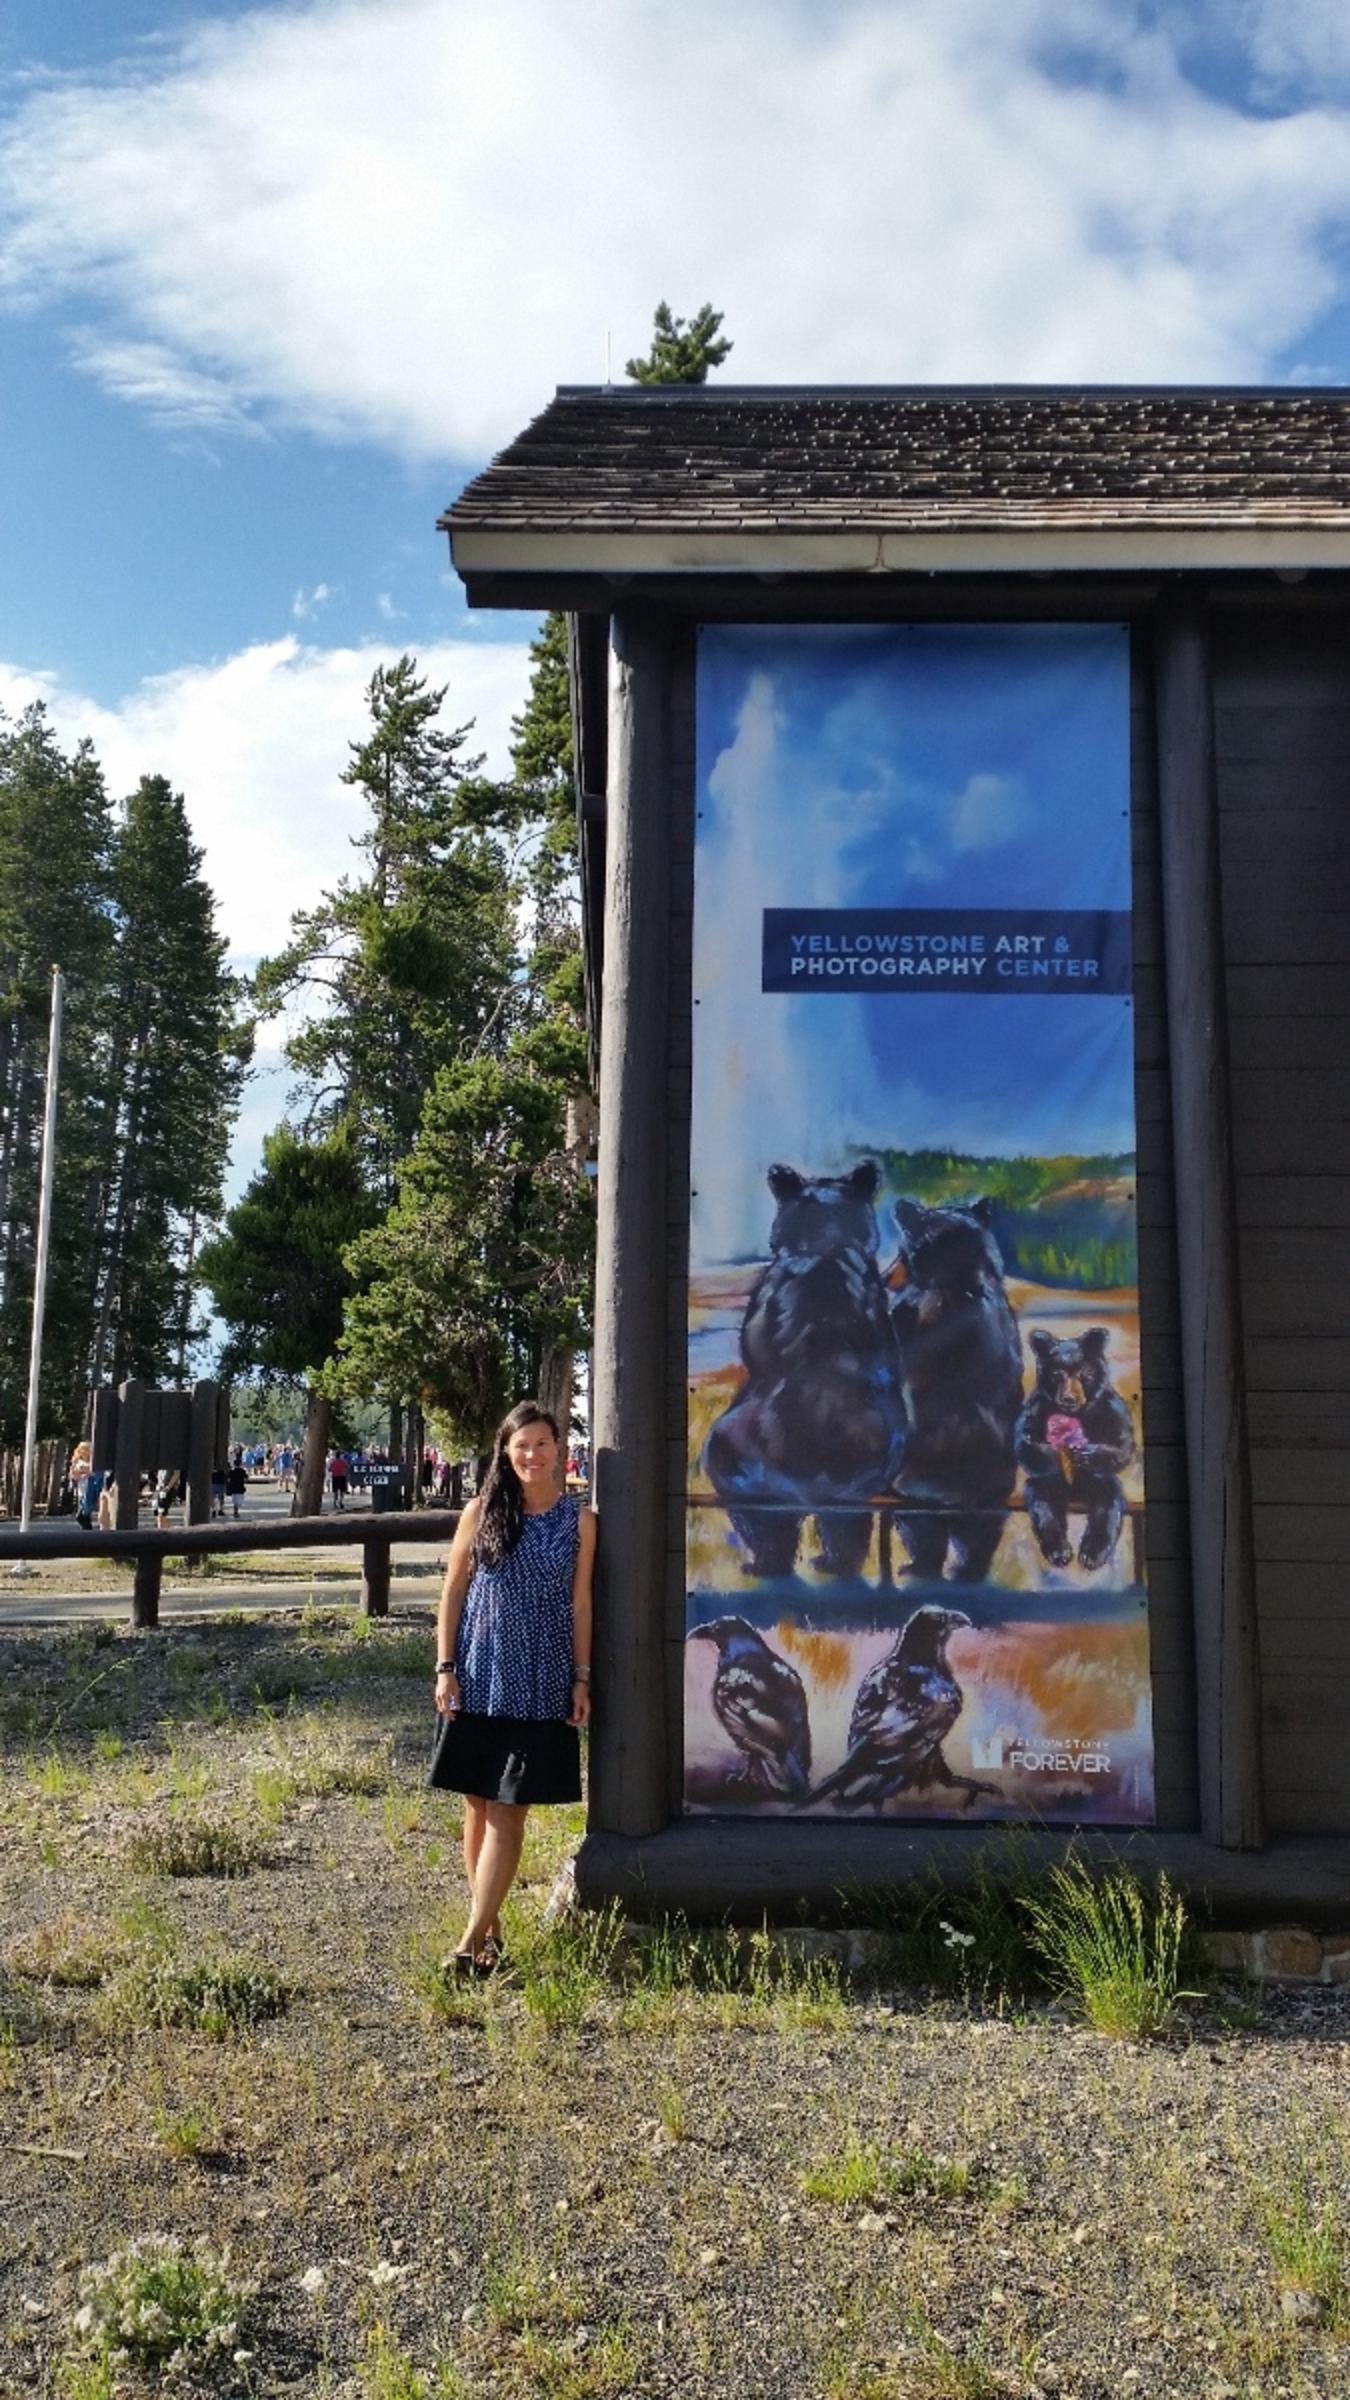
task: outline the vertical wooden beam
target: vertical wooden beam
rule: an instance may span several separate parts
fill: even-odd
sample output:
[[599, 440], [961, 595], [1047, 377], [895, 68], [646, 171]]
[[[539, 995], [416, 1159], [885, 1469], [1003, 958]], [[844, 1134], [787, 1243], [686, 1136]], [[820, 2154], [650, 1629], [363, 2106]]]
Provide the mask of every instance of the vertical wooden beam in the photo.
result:
[[141, 1463], [146, 1397], [146, 1386], [134, 1378], [119, 1386], [113, 1469], [115, 1489], [115, 1529], [135, 1530], [138, 1524]]
[[1160, 600], [1155, 620], [1156, 713], [1171, 1097], [1195, 1643], [1201, 1828], [1206, 1840], [1228, 1849], [1258, 1849], [1264, 1842], [1259, 1663], [1239, 1259], [1231, 1136], [1215, 759], [1206, 598], [1203, 591], [1180, 584]]
[[664, 1646], [667, 1399], [666, 1391], [667, 1025], [669, 1002], [670, 819], [668, 740], [671, 634], [659, 613], [634, 607], [616, 612], [611, 633], [603, 1010], [601, 1045], [596, 1322], [593, 1355], [594, 1490], [599, 1523], [595, 1668], [595, 1724], [591, 1747], [591, 1826], [631, 1837], [652, 1834], [669, 1820]]

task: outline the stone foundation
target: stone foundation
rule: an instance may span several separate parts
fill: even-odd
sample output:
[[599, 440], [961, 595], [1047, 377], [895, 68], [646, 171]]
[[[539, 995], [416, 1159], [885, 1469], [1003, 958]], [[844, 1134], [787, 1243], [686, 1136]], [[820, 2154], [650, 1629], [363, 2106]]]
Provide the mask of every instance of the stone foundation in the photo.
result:
[[1350, 1984], [1350, 1933], [1323, 1934], [1290, 1925], [1245, 1931], [1214, 1931], [1201, 1936], [1202, 1946], [1218, 1972], [1260, 1983], [1340, 1985]]
[[[1258, 1930], [1205, 1932], [1198, 1937], [1205, 1953], [1219, 1975], [1257, 1983], [1350, 1986], [1350, 1933], [1320, 1933], [1293, 1926], [1275, 1926]], [[848, 1975], [864, 1976], [897, 1956], [892, 1937], [860, 1929], [779, 1928], [773, 1938], [780, 1951], [798, 1960], [835, 1959]]]

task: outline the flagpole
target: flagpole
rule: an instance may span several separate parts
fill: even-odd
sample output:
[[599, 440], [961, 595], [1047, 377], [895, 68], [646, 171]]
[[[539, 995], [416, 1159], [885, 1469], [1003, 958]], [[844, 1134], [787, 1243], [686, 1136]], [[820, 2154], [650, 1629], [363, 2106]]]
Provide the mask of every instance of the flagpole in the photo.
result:
[[[53, 971], [38, 1223], [35, 1263], [29, 1379], [22, 1474], [20, 1529], [26, 1533], [31, 1521], [34, 1472], [54, 1176], [57, 1098], [64, 988], [64, 977], [58, 966]], [[25, 1562], [18, 1562], [15, 1572], [26, 1571]]]

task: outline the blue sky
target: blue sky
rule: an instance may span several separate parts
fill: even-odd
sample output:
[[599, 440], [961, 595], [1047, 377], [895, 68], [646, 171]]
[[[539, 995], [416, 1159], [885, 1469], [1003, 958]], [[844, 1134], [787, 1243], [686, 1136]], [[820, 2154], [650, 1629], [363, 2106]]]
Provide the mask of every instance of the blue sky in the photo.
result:
[[809, 1173], [839, 1173], [860, 1150], [938, 1148], [986, 1155], [1127, 1152], [1133, 1148], [1133, 1041], [1130, 1003], [1107, 995], [1000, 996], [991, 974], [988, 989], [762, 992], [759, 968], [761, 913], [766, 906], [943, 910], [1129, 908], [1128, 639], [1122, 627], [796, 629], [706, 627], [700, 638], [694, 1165], [696, 1249], [704, 1261], [756, 1253], [763, 1240], [767, 1167], [780, 1159]]
[[[186, 791], [237, 956], [256, 957], [343, 862], [353, 803], [337, 781], [373, 664], [404, 647], [417, 651], [499, 764], [525, 687], [527, 619], [468, 616], [434, 519], [464, 481], [565, 381], [593, 382], [644, 345], [655, 300], [725, 309], [736, 378], [757, 381], [1337, 381], [1350, 378], [1350, 11], [1328, 0], [739, 0], [301, 0], [243, 8], [153, 0], [13, 0], [0, 20], [0, 705], [45, 696], [63, 733], [93, 735], [115, 790], [162, 770]], [[254, 1141], [273, 1093], [250, 1102]]]

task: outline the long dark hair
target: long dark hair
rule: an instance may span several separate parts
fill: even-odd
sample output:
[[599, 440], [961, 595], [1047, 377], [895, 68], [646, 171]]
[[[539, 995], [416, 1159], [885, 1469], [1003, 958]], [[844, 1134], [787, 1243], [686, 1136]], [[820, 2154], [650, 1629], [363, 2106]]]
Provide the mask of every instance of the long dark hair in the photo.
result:
[[516, 1432], [534, 1423], [547, 1424], [557, 1442], [560, 1430], [553, 1415], [533, 1400], [525, 1400], [512, 1409], [495, 1433], [490, 1463], [482, 1486], [474, 1546], [475, 1562], [492, 1568], [510, 1557], [521, 1535], [525, 1513], [522, 1486], [508, 1454], [508, 1444]]

